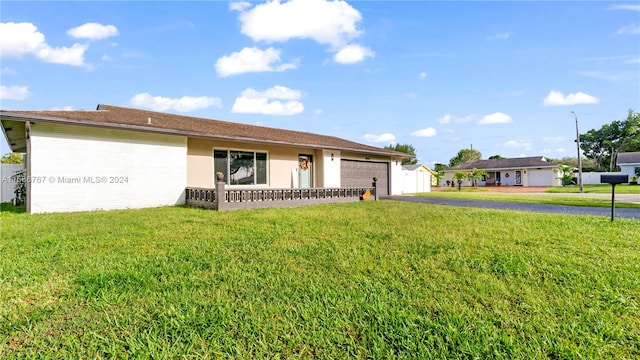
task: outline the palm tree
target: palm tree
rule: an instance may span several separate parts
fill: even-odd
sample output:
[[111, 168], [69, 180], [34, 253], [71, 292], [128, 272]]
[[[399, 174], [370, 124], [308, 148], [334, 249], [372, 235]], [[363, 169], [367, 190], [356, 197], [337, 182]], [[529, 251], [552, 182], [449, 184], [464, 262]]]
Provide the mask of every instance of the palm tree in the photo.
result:
[[574, 168], [568, 165], [563, 165], [561, 164], [557, 166], [560, 171], [562, 177], [558, 177], [562, 180], [562, 186], [570, 185], [573, 184], [573, 174]]
[[477, 186], [478, 181], [482, 179], [482, 177], [487, 175], [487, 173], [484, 169], [480, 169], [474, 168], [473, 169], [469, 174], [470, 181], [471, 179], [474, 187], [478, 187]]
[[458, 189], [461, 190], [461, 186], [462, 180], [468, 177], [468, 173], [467, 173], [460, 171], [456, 171], [453, 176], [454, 179], [457, 180], [458, 185]]

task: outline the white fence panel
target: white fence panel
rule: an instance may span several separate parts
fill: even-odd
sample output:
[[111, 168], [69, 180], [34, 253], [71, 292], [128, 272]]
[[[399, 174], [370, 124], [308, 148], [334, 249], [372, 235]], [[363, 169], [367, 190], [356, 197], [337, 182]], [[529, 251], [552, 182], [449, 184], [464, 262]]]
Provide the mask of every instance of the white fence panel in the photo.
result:
[[582, 179], [583, 185], [588, 185], [601, 184], [600, 179], [600, 175], [620, 175], [623, 173], [619, 172], [584, 172], [582, 175]]
[[11, 177], [13, 175], [17, 172], [24, 170], [24, 164], [1, 164], [0, 168], [1, 168], [0, 174], [1, 176], [1, 187], [0, 202], [10, 202], [15, 196], [14, 190], [15, 182]]

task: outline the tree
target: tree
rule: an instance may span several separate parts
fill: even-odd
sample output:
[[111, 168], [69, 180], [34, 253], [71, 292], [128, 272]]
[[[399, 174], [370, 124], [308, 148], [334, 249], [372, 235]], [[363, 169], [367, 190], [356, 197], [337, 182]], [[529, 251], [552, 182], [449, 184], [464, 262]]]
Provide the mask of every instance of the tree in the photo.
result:
[[7, 153], [3, 155], [1, 159], [1, 163], [6, 164], [21, 164], [23, 161], [23, 155], [20, 153], [11, 152], [13, 153]]
[[416, 157], [415, 149], [412, 145], [408, 144], [397, 144], [393, 145], [390, 145], [383, 147], [388, 150], [392, 150], [404, 153], [413, 156], [410, 158], [403, 158], [401, 164], [404, 165], [412, 165], [417, 164], [418, 160]]
[[591, 129], [586, 133], [580, 135], [581, 139], [580, 146], [585, 156], [596, 161], [597, 170], [602, 171], [614, 171], [617, 169], [616, 162], [618, 152], [625, 152], [640, 151], [640, 113], [635, 113], [630, 109], [626, 120], [616, 120], [608, 124], [603, 125], [599, 130]]
[[439, 163], [435, 163], [434, 166], [434, 170], [439, 172], [447, 169], [449, 167], [445, 164]]
[[[547, 161], [558, 164], [569, 165], [575, 168], [578, 168], [578, 161], [577, 157], [562, 157], [564, 158], [557, 159], [551, 158], [547, 158]], [[598, 169], [597, 165], [595, 160], [582, 157], [581, 162], [583, 172], [597, 171]]]
[[493, 155], [488, 158], [489, 159], [504, 159], [506, 158], [500, 155]]
[[436, 173], [435, 177], [436, 176], [438, 184], [441, 182], [445, 175], [444, 170], [448, 168], [449, 167], [445, 164], [439, 163], [435, 163], [433, 169]]
[[477, 186], [478, 181], [482, 179], [482, 177], [487, 175], [487, 172], [483, 169], [472, 168], [474, 169], [469, 173], [469, 177], [472, 181], [474, 187], [478, 187]]
[[461, 184], [462, 180], [468, 177], [468, 173], [460, 171], [455, 171], [454, 176], [453, 174], [453, 179], [457, 180], [459, 191], [461, 188]]
[[562, 186], [564, 186], [574, 184], [573, 179], [573, 174], [574, 168], [571, 166], [561, 164], [557, 166], [560, 171], [561, 175], [560, 179], [562, 180]]
[[472, 149], [463, 149], [458, 152], [456, 156], [450, 159], [449, 166], [451, 167], [463, 164], [469, 161], [479, 160], [483, 157], [479, 151]]

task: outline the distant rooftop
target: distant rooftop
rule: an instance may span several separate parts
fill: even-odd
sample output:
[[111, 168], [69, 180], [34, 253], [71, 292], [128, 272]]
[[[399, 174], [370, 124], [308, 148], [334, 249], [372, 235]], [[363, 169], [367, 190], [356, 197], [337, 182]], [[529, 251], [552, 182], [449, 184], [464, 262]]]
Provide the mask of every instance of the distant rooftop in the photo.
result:
[[448, 168], [447, 170], [471, 170], [474, 168], [488, 170], [497, 170], [519, 168], [546, 168], [555, 167], [558, 165], [553, 162], [547, 161], [545, 157], [541, 156], [535, 156], [531, 157], [510, 158], [504, 159], [494, 159], [470, 161], [460, 165]]
[[623, 152], [618, 154], [617, 159], [617, 165], [626, 164], [640, 164], [640, 152]]

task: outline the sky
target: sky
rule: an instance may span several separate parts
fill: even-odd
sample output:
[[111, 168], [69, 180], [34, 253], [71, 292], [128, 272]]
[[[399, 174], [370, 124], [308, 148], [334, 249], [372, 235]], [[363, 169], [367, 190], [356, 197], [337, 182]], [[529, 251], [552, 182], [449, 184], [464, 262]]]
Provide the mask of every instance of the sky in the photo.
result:
[[[576, 117], [581, 134], [627, 116], [629, 108], [640, 112], [640, 2], [538, 1], [349, 1], [301, 0], [259, 2], [85, 1], [1, 1], [0, 6], [0, 109], [5, 110], [93, 110], [100, 103], [330, 135], [379, 147], [397, 143], [414, 145], [419, 162], [431, 167], [436, 163], [446, 163], [462, 149], [472, 147], [486, 158], [497, 154], [505, 157], [544, 156], [553, 158], [576, 157]], [[10, 151], [4, 136], [0, 145], [3, 154]]]

